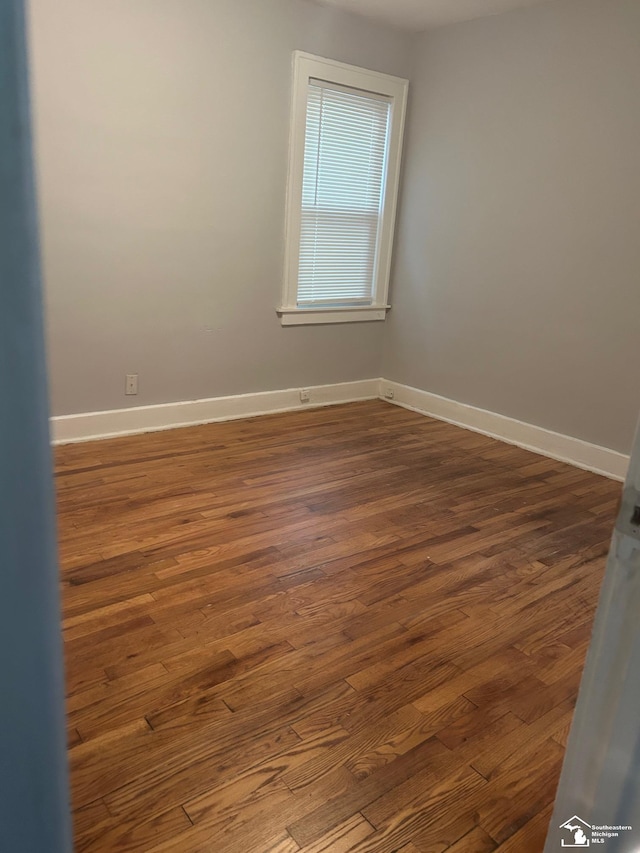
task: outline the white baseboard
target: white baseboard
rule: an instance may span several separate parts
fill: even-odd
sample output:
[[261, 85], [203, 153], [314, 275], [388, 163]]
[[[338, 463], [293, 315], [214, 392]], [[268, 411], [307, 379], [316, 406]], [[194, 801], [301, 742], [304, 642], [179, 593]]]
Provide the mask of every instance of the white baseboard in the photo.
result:
[[50, 421], [52, 444], [59, 444], [86, 441], [194, 425], [325, 406], [377, 398], [379, 394], [379, 378], [318, 386], [308, 386], [310, 401], [303, 404], [300, 400], [300, 389], [290, 389], [197, 400], [53, 417]]
[[[384, 379], [368, 379], [359, 381], [309, 387], [310, 402], [300, 402], [300, 388], [254, 393], [207, 399], [51, 417], [52, 443], [57, 444], [80, 442], [256, 416], [379, 398], [414, 411], [459, 426], [617, 480], [624, 480], [630, 457], [613, 450], [436, 395], [422, 390]], [[385, 399], [386, 389], [393, 391], [393, 400]]]
[[629, 462], [629, 457], [616, 451], [498, 414], [454, 401], [419, 389], [382, 379], [380, 385], [382, 400], [388, 388], [393, 394], [393, 399], [387, 401], [403, 407], [503, 441], [617, 480], [624, 480]]

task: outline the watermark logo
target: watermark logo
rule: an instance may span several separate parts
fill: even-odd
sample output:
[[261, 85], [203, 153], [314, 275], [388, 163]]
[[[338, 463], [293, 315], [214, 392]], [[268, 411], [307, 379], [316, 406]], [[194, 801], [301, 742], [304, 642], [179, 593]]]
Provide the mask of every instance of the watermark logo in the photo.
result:
[[575, 814], [571, 819], [568, 820], [559, 827], [562, 832], [561, 846], [569, 848], [585, 848], [590, 846], [591, 836], [591, 826], [585, 821]]
[[610, 825], [606, 824], [600, 825], [591, 825], [575, 814], [572, 818], [560, 825], [562, 848], [586, 848], [592, 846], [605, 845], [610, 838], [619, 838], [622, 832], [632, 832], [632, 825]]

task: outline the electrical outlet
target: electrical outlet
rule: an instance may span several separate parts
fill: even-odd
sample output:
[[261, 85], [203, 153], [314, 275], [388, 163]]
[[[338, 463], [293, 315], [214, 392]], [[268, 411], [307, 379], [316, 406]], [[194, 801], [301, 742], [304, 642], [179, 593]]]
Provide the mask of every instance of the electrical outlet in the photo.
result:
[[130, 374], [126, 376], [125, 395], [138, 395], [138, 374]]
[[390, 400], [394, 398], [394, 393], [392, 389], [388, 387], [388, 388], [385, 389], [385, 393], [384, 394], [385, 398]]
[[309, 402], [311, 398], [310, 390], [304, 389], [300, 391], [300, 401], [303, 402]]

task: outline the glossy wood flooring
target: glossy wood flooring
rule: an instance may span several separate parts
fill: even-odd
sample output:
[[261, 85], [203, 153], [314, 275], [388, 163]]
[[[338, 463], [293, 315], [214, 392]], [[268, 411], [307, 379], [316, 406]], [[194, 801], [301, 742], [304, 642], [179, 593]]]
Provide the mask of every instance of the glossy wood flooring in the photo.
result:
[[614, 482], [393, 406], [376, 401], [58, 448], [56, 453], [68, 700], [69, 743], [77, 851], [216, 853], [441, 853], [541, 853], [621, 487]]

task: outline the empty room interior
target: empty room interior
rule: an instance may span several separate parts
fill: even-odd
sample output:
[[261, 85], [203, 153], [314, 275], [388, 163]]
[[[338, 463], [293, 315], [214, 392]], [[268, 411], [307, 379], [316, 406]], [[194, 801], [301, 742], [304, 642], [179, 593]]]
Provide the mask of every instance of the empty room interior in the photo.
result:
[[[67, 768], [60, 775], [75, 851], [166, 853], [532, 853], [602, 843], [604, 852], [640, 850], [640, 826], [632, 848], [596, 834], [615, 814], [554, 815], [554, 804], [640, 409], [637, 380], [640, 247], [640, 2], [624, 0], [29, 0], [25, 16], [57, 530], [56, 603], [64, 669]], [[53, 839], [47, 847], [15, 844], [6, 853], [60, 853]]]

